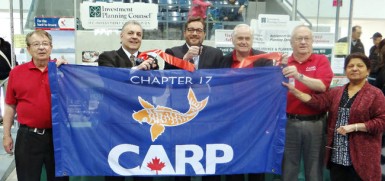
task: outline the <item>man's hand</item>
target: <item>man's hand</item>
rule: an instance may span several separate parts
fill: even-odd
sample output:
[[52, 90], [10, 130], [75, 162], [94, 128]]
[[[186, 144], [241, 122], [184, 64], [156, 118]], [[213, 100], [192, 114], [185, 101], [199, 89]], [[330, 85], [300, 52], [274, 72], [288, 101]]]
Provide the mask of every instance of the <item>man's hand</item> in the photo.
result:
[[12, 135], [4, 135], [3, 138], [3, 146], [5, 151], [9, 154], [13, 154], [13, 140], [11, 136]]
[[201, 48], [200, 46], [190, 46], [190, 47], [187, 53], [184, 55], [183, 60], [187, 60], [188, 61], [192, 59], [194, 58], [192, 57], [198, 56]]
[[299, 73], [296, 67], [294, 66], [288, 66], [284, 68], [283, 67], [282, 72], [285, 77], [294, 77], [296, 79], [300, 78], [299, 77]]
[[242, 5], [241, 5], [238, 11], [238, 14], [242, 14], [244, 10], [244, 7], [246, 6]]
[[58, 67], [63, 64], [68, 64], [68, 61], [63, 57], [65, 56], [61, 56], [61, 58], [56, 60], [56, 66]]
[[152, 58], [148, 58], [148, 59], [144, 61], [139, 65], [138, 64], [137, 69], [142, 70], [148, 70], [156, 68], [159, 65], [157, 65], [155, 60]]
[[288, 60], [289, 56], [288, 55], [284, 53], [284, 55], [283, 53], [280, 61], [282, 66], [283, 65], [287, 65], [288, 64]]

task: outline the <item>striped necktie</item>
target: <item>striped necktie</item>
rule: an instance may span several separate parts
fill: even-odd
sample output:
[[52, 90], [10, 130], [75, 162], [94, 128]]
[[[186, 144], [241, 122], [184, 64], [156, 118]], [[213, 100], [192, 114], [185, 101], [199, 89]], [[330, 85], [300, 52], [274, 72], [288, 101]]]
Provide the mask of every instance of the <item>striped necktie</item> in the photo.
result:
[[135, 56], [133, 55], [130, 56], [130, 61], [132, 64], [132, 66], [136, 66], [135, 60]]

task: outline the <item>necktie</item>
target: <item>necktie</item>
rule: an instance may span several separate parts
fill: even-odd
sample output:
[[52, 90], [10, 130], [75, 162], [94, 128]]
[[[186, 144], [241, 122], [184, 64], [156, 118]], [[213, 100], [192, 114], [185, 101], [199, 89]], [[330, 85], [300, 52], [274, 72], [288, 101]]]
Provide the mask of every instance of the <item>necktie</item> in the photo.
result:
[[132, 66], [136, 66], [135, 61], [135, 56], [133, 55], [130, 56], [130, 61], [132, 64]]

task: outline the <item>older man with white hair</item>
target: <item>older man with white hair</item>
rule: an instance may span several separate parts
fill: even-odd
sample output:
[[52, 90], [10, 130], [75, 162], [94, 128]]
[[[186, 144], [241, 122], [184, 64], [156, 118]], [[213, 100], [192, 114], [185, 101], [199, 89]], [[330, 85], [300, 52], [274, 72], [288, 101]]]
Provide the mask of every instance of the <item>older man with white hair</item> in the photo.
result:
[[[258, 50], [252, 48], [254, 33], [253, 29], [249, 25], [245, 24], [238, 24], [234, 29], [232, 35], [232, 42], [234, 46], [234, 50], [225, 56], [224, 55], [224, 60], [225, 66], [223, 67], [230, 68], [236, 68], [246, 58], [250, 56], [262, 54], [267, 53], [262, 51]], [[247, 68], [266, 66], [273, 66], [273, 61], [266, 59], [261, 59], [256, 61], [252, 64], [250, 64]], [[265, 177], [263, 173], [261, 174], [249, 174], [248, 176], [249, 180], [258, 181], [263, 181]], [[226, 181], [235, 181], [244, 180], [244, 175], [226, 175]]]
[[[248, 25], [246, 24], [238, 24], [234, 29], [232, 35], [232, 42], [234, 46], [234, 50], [230, 53], [225, 56], [224, 55], [224, 60], [225, 66], [223, 67], [232, 68], [238, 67], [239, 64], [246, 58], [253, 55], [257, 55], [267, 53], [262, 51], [258, 50], [252, 48], [253, 42], [254, 32], [252, 28]], [[248, 68], [263, 66], [271, 66], [273, 65], [273, 61], [266, 59], [260, 59], [262, 60], [255, 61], [254, 64], [249, 64]]]

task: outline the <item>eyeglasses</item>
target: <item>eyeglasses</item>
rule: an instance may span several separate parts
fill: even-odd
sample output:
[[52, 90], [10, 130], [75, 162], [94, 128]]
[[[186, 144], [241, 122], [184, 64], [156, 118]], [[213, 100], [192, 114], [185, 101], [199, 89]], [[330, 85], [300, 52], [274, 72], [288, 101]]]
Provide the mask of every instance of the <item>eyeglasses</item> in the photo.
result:
[[40, 48], [38, 47], [43, 46], [45, 48], [51, 46], [51, 43], [49, 42], [34, 42], [30, 44], [31, 46], [35, 48]]
[[194, 33], [195, 31], [198, 35], [199, 34], [204, 32], [204, 30], [200, 28], [195, 29], [193, 28], [188, 28], [185, 30], [189, 33]]
[[294, 41], [299, 42], [303, 42], [301, 41], [309, 42], [313, 39], [309, 37], [298, 37], [294, 39], [296, 40]]

